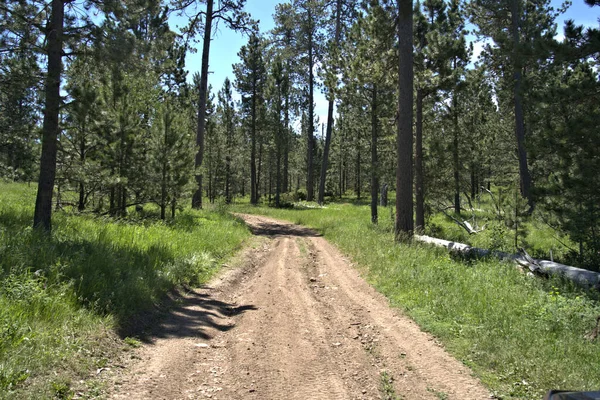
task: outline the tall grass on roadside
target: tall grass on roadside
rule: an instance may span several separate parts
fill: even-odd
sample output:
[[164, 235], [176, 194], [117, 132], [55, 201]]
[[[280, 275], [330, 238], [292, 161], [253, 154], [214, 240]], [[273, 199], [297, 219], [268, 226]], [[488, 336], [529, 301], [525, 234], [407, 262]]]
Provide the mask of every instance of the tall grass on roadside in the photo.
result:
[[565, 282], [530, 278], [510, 264], [492, 260], [470, 261], [453, 260], [444, 250], [418, 245], [394, 244], [389, 209], [380, 208], [380, 224], [375, 226], [370, 223], [369, 207], [344, 204], [332, 204], [325, 208], [308, 208], [297, 210], [281, 210], [263, 207], [237, 206], [236, 211], [263, 214], [316, 228], [355, 260], [365, 274], [366, 278], [396, 306], [402, 309], [424, 329], [438, 337], [452, 354], [472, 368], [499, 398], [540, 399], [547, 389], [597, 389], [600, 385], [600, 343], [585, 340], [584, 335], [594, 327], [596, 316], [600, 315], [600, 306], [595, 295], [583, 292]]
[[112, 330], [125, 327], [134, 315], [159, 303], [167, 291], [180, 284], [197, 285], [207, 281], [217, 270], [221, 262], [235, 251], [249, 234], [243, 223], [223, 213], [186, 210], [175, 222], [165, 223], [153, 219], [116, 221], [112, 219], [58, 212], [53, 215], [53, 233], [46, 235], [31, 229], [35, 189], [24, 184], [0, 184], [0, 397], [20, 397], [47, 398], [55, 396], [69, 397], [71, 380], [93, 367], [106, 363], [106, 349], [102, 344]]

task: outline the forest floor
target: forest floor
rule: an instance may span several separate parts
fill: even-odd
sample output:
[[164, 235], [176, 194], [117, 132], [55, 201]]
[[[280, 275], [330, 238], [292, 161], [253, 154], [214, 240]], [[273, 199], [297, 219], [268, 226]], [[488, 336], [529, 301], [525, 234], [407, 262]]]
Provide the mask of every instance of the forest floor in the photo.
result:
[[147, 336], [147, 344], [136, 350], [136, 361], [129, 363], [110, 378], [110, 397], [116, 399], [338, 399], [482, 399], [491, 397], [489, 393], [464, 365], [448, 354], [432, 336], [420, 330], [414, 322], [389, 306], [388, 301], [361, 278], [360, 274], [338, 250], [315, 232], [299, 226], [260, 216], [240, 215], [247, 223], [256, 237], [255, 244], [244, 251], [234, 267], [228, 268], [207, 286], [188, 293]]

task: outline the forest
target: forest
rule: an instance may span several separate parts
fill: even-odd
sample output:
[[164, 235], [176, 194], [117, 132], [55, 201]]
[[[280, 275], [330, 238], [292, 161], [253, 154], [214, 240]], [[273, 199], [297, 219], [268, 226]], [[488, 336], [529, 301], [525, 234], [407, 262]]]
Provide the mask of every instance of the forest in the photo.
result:
[[[425, 235], [510, 253], [518, 252], [600, 272], [600, 29], [568, 20], [560, 27], [559, 18], [572, 4], [543, 0], [288, 0], [275, 5], [272, 30], [263, 31], [243, 0], [0, 0], [0, 192], [0, 305], [0, 355], [23, 357], [14, 366], [0, 364], [0, 389], [19, 390], [37, 367], [29, 365], [35, 356], [19, 355], [31, 322], [17, 322], [15, 315], [66, 315], [83, 305], [91, 317], [52, 328], [57, 336], [69, 337], [63, 330], [76, 329], [89, 335], [101, 325], [114, 326], [125, 337], [131, 315], [158, 302], [173, 286], [203, 284], [249, 235], [227, 211], [262, 212], [309, 223], [360, 260], [374, 234], [406, 246], [414, 235]], [[567, 331], [574, 319], [579, 330], [596, 316], [597, 292], [581, 297], [553, 281], [528, 301], [542, 304], [549, 289], [554, 306], [570, 315], [549, 322], [552, 335]], [[209, 84], [213, 60], [211, 43], [220, 30], [234, 30], [245, 37], [232, 73], [219, 88]], [[545, 384], [559, 386], [549, 375], [534, 388], [506, 389], [511, 383], [489, 383], [505, 393], [516, 390], [514, 398], [534, 398]], [[442, 323], [424, 316], [421, 300], [405, 299], [434, 334]], [[327, 101], [326, 119], [317, 115], [316, 104], [319, 95]], [[202, 57], [193, 74], [185, 58], [196, 52]], [[600, 9], [599, 0], [573, 0], [584, 3], [594, 16]], [[409, 247], [408, 254], [439, 267], [429, 256]], [[43, 299], [61, 295], [70, 300], [61, 305]], [[342, 224], [365, 235], [349, 238]], [[114, 271], [110, 263], [127, 265], [130, 271]], [[52, 382], [54, 393], [63, 391], [63, 381]], [[382, 281], [378, 289], [387, 295], [391, 283]], [[520, 381], [521, 366], [510, 372]], [[19, 304], [23, 291], [33, 293]], [[80, 345], [61, 341], [65, 349]], [[290, 216], [295, 209], [304, 217]]]
[[[5, 180], [39, 182], [34, 224], [50, 231], [52, 209], [72, 208], [82, 212], [124, 216], [132, 206], [158, 205], [162, 220], [188, 204], [201, 209], [204, 202], [230, 202], [248, 195], [252, 204], [267, 202], [278, 208], [299, 201], [318, 202], [350, 196], [371, 201], [371, 222], [378, 223], [377, 206], [382, 191], [397, 193], [397, 232], [431, 232], [431, 216], [450, 210], [456, 214], [473, 212], [481, 198], [494, 205], [506, 231], [518, 230], [519, 222], [536, 218], [569, 240], [568, 261], [595, 270], [600, 252], [597, 192], [598, 62], [598, 29], [579, 26], [571, 19], [560, 28], [555, 20], [570, 4], [555, 9], [548, 1], [419, 1], [404, 9], [390, 1], [295, 1], [279, 4], [274, 11], [274, 29], [259, 33], [258, 25], [244, 9], [244, 0], [216, 2], [138, 0], [121, 2], [97, 1], [10, 2], [2, 4], [1, 48], [2, 84], [0, 171]], [[219, 88], [208, 87], [210, 40], [218, 26], [243, 32], [248, 42], [239, 50], [233, 76]], [[185, 65], [186, 52], [202, 51], [201, 72], [189, 77]], [[315, 95], [319, 90], [329, 102], [326, 122], [315, 115]], [[177, 30], [169, 25], [171, 15], [186, 16], [187, 25]], [[482, 43], [482, 50], [475, 60], [474, 41]], [[515, 247], [527, 245], [515, 233]]]

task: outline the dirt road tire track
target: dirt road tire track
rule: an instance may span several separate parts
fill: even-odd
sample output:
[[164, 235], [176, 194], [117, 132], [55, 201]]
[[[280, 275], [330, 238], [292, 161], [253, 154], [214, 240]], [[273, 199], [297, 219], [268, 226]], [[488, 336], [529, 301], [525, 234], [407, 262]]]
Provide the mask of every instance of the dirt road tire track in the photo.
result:
[[415, 323], [389, 307], [387, 300], [366, 283], [338, 250], [317, 234], [307, 229], [265, 217], [241, 215], [255, 235], [266, 237], [259, 246], [246, 252], [241, 267], [227, 272], [209, 286], [191, 293], [180, 307], [174, 310], [152, 334], [153, 343], [140, 350], [141, 360], [115, 380], [113, 399], [378, 399], [393, 395], [390, 390], [382, 393], [382, 378], [391, 379], [395, 395], [401, 399], [487, 399], [490, 395], [467, 368], [443, 350], [431, 336], [421, 331]]

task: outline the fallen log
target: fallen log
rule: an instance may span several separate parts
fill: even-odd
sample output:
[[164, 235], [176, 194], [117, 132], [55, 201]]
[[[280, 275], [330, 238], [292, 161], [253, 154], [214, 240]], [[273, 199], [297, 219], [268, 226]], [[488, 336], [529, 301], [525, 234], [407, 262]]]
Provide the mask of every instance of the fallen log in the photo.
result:
[[465, 256], [472, 256], [481, 258], [490, 256], [505, 260], [510, 260], [528, 269], [532, 273], [540, 275], [559, 275], [585, 288], [594, 288], [600, 291], [600, 273], [558, 263], [546, 260], [532, 259], [522, 248], [519, 254], [513, 254], [504, 252], [478, 248], [465, 244], [431, 237], [422, 235], [415, 235], [414, 238], [418, 241], [440, 247], [444, 247], [450, 251], [461, 254]]

